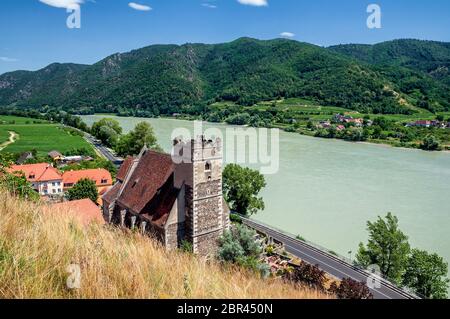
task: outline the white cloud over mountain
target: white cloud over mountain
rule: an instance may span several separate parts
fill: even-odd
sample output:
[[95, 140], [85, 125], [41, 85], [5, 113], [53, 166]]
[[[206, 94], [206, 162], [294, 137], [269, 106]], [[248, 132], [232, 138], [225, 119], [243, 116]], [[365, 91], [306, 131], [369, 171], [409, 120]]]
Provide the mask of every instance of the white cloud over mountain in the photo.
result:
[[279, 34], [281, 35], [279, 36], [287, 38], [291, 38], [295, 37], [295, 34], [291, 32], [283, 32]]
[[140, 11], [149, 11], [153, 9], [151, 7], [146, 5], [140, 4], [134, 2], [130, 2], [129, 4], [129, 8], [130, 7], [133, 9]]
[[244, 5], [257, 6], [268, 6], [268, 0], [236, 0], [240, 3]]

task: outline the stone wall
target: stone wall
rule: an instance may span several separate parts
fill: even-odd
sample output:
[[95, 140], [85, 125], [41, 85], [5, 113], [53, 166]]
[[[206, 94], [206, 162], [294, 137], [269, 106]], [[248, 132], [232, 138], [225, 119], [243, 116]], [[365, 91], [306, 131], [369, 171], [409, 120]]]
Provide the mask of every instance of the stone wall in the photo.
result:
[[214, 197], [197, 201], [194, 206], [194, 213], [196, 216], [194, 227], [195, 233], [199, 235], [208, 232], [215, 230], [218, 228], [222, 227], [221, 214], [221, 210], [222, 198], [219, 196]]
[[180, 246], [181, 242], [184, 238], [184, 223], [177, 223], [166, 226], [166, 230], [165, 239], [166, 247], [168, 250], [172, 250], [176, 249]]
[[221, 180], [216, 180], [210, 182], [198, 184], [195, 191], [196, 193], [196, 197], [198, 198], [202, 198], [209, 197], [213, 195], [216, 196], [214, 195], [222, 194], [220, 193], [222, 189]]
[[194, 238], [194, 250], [198, 255], [203, 256], [213, 256], [217, 255], [218, 250], [219, 246], [218, 245], [218, 241], [223, 232], [223, 230], [220, 230], [200, 236]]

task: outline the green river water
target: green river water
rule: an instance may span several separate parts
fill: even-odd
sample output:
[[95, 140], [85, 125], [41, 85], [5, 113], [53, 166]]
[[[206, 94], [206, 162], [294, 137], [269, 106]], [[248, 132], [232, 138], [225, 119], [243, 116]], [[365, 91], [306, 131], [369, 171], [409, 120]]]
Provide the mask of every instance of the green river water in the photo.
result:
[[[349, 257], [349, 251], [356, 252], [358, 243], [367, 239], [366, 222], [390, 211], [399, 217], [401, 229], [409, 236], [412, 246], [438, 253], [450, 262], [450, 154], [441, 152], [427, 152], [416, 150], [410, 150], [377, 145], [352, 143], [336, 140], [331, 140], [307, 137], [292, 133], [280, 132], [280, 168], [277, 174], [266, 176], [267, 186], [262, 195], [266, 204], [266, 210], [257, 214], [254, 218], [328, 248], [344, 256]], [[139, 121], [147, 121], [152, 124], [160, 144], [166, 151], [170, 151], [172, 130], [182, 127], [192, 130], [194, 122], [164, 119], [116, 118], [121, 124], [125, 132], [130, 131]], [[89, 125], [105, 116], [82, 116]], [[219, 124], [208, 124], [204, 126], [218, 128], [223, 131], [230, 126]]]

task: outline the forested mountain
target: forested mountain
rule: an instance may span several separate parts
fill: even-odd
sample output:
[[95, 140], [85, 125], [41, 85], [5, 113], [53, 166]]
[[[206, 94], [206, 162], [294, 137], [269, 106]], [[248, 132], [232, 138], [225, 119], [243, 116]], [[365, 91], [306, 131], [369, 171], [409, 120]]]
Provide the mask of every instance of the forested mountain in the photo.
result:
[[419, 107], [431, 108], [439, 110], [442, 105], [448, 110], [450, 82], [450, 43], [408, 39], [397, 40], [380, 43], [375, 45], [353, 44], [333, 46], [328, 49], [353, 58], [359, 61], [375, 66], [377, 70], [399, 85], [399, 89], [403, 92], [419, 99]]
[[450, 56], [448, 43], [443, 43], [403, 40], [384, 43], [375, 46], [353, 45], [324, 48], [301, 42], [280, 39], [264, 41], [247, 38], [242, 38], [229, 43], [210, 45], [203, 44], [167, 45], [155, 45], [121, 54], [115, 54], [91, 66], [68, 64], [54, 64], [35, 72], [18, 71], [0, 75], [0, 106], [14, 105], [22, 107], [38, 107], [45, 105], [80, 111], [114, 111], [130, 109], [145, 110], [154, 115], [178, 112], [184, 107], [203, 105], [217, 101], [231, 101], [244, 105], [251, 105], [259, 101], [288, 97], [302, 97], [327, 105], [340, 106], [364, 112], [389, 113], [410, 113], [420, 107], [432, 110], [448, 110], [450, 106], [448, 72]]

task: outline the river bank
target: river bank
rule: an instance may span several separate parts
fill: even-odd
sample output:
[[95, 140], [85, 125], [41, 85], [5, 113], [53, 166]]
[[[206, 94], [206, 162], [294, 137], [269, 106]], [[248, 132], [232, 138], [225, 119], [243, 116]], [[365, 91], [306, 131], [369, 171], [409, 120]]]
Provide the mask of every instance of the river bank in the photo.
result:
[[[395, 148], [406, 149], [410, 149], [424, 151], [429, 152], [428, 150], [424, 150], [420, 148], [420, 141], [411, 142], [407, 143], [403, 143], [397, 140], [369, 139], [362, 141], [355, 141], [343, 138], [333, 137], [334, 138], [320, 136], [316, 136], [317, 130], [313, 130], [302, 128], [293, 129], [292, 126], [288, 125], [275, 124], [264, 128], [276, 128], [281, 130], [287, 133], [293, 133], [305, 136], [313, 137], [317, 138], [330, 139], [340, 140], [352, 143], [366, 143], [374, 145], [382, 145], [391, 147]], [[176, 120], [189, 121], [197, 121], [202, 120], [197, 117], [184, 115], [181, 114], [176, 116], [161, 116], [154, 119]], [[124, 116], [116, 115], [112, 113], [97, 113], [93, 115], [100, 116], [111, 117], [128, 118]], [[432, 151], [439, 152], [450, 152], [450, 144], [448, 145], [443, 145], [440, 149]], [[211, 122], [203, 120], [203, 122], [212, 124], [223, 125], [231, 125], [225, 122]], [[241, 125], [244, 127], [250, 127], [250, 125]], [[442, 130], [448, 130], [450, 133], [450, 129], [444, 129]]]

